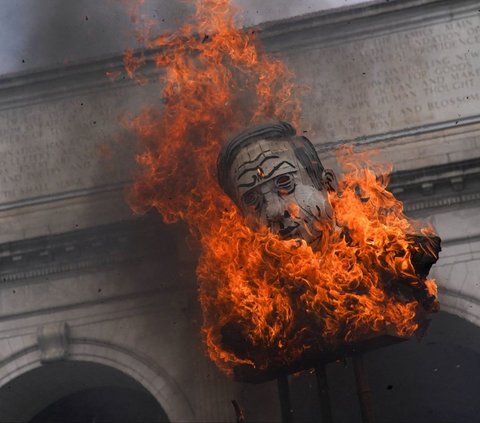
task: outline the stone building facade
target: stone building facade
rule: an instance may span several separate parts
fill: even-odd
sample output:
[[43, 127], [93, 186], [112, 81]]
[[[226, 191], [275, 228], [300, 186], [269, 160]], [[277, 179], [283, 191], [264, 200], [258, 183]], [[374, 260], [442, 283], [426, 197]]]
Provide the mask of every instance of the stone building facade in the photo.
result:
[[[279, 419], [275, 385], [249, 386], [234, 383], [221, 374], [207, 359], [199, 334], [200, 320], [195, 281], [195, 252], [185, 245], [182, 225], [164, 226], [157, 215], [134, 216], [124, 200], [133, 169], [134, 144], [120, 121], [159, 99], [154, 70], [146, 72], [152, 83], [146, 87], [137, 86], [125, 77], [119, 56], [93, 62], [9, 76], [0, 80], [0, 335], [0, 421], [29, 421], [53, 404], [79, 393], [122, 390], [125, 399], [134, 391], [143, 395], [137, 406], [146, 410], [146, 400], [153, 398], [159, 406], [147, 418], [162, 421], [235, 421], [230, 401], [237, 398], [253, 422]], [[311, 88], [304, 97], [304, 127], [325, 162], [335, 168], [332, 148], [351, 143], [361, 150], [375, 150], [380, 160], [392, 162], [394, 169], [390, 185], [394, 193], [405, 202], [406, 212], [414, 218], [429, 218], [443, 239], [443, 251], [433, 273], [438, 282], [442, 313], [433, 320], [431, 330], [422, 342], [414, 341], [371, 354], [368, 361], [379, 417], [386, 421], [474, 421], [480, 410], [474, 399], [480, 393], [470, 380], [480, 377], [480, 290], [480, 15], [477, 1], [408, 0], [393, 2], [373, 2], [365, 6], [314, 14], [262, 25], [261, 36], [268, 50], [288, 61], [301, 83]], [[338, 421], [350, 421], [359, 415], [348, 368], [331, 367], [328, 371], [332, 389], [334, 418]], [[316, 412], [312, 383], [306, 374], [292, 381], [298, 421], [310, 419], [305, 402]], [[113, 83], [105, 73], [121, 72]]]

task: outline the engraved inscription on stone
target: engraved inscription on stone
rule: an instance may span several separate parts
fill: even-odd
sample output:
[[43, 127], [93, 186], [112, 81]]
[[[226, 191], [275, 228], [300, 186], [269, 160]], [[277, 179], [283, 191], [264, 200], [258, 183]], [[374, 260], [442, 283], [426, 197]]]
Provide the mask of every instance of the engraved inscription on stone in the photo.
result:
[[445, 23], [436, 23], [417, 28], [349, 42], [339, 45], [288, 54], [301, 82], [312, 89], [305, 95], [305, 119], [315, 131], [319, 142], [329, 142], [385, 132], [461, 118], [480, 114], [480, 13]]
[[[119, 121], [119, 116], [131, 109], [132, 96], [141, 98], [136, 87], [105, 92], [101, 92], [7, 110], [0, 112], [0, 204], [38, 197], [107, 185], [130, 180], [133, 161], [132, 142], [125, 139], [125, 131]], [[137, 90], [133, 93], [127, 91]]]

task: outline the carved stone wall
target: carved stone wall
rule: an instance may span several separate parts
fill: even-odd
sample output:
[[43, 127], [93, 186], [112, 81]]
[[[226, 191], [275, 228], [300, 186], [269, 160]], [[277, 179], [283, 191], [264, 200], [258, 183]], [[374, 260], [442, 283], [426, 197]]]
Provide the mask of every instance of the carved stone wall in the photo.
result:
[[379, 2], [369, 7], [297, 18], [286, 23], [280, 22], [265, 25], [263, 38], [271, 49], [287, 56], [301, 82], [311, 89], [306, 94], [305, 120], [316, 132], [320, 144], [376, 135], [431, 125], [462, 125], [466, 118], [478, 120], [478, 107], [480, 103], [480, 19], [477, 2], [473, 1], [450, 2], [441, 0], [427, 1], [406, 0], [392, 5]]
[[478, 218], [480, 203], [480, 18], [477, 1], [406, 0], [389, 4], [381, 2], [362, 8], [301, 17], [289, 21], [266, 24], [262, 35], [270, 50], [286, 58], [297, 74], [299, 83], [309, 87], [304, 99], [304, 129], [315, 142], [322, 158], [335, 169], [335, 148], [345, 144], [353, 144], [359, 150], [372, 151], [377, 159], [393, 165], [392, 190], [405, 204], [406, 213], [414, 217], [430, 219], [443, 239], [443, 251], [434, 272], [440, 286], [440, 300], [444, 308], [479, 325], [480, 308], [478, 248], [480, 229]]
[[[122, 116], [159, 102], [155, 72], [148, 68], [145, 75], [153, 82], [147, 87], [136, 86], [124, 76], [120, 57], [0, 79], [0, 330], [0, 401], [8, 383], [42, 365], [42, 354], [56, 360], [90, 361], [116, 368], [134, 378], [156, 397], [172, 421], [234, 421], [230, 401], [238, 397], [251, 408], [251, 420], [277, 420], [278, 413], [273, 384], [246, 388], [228, 381], [207, 359], [200, 341], [195, 282], [195, 254], [183, 244], [183, 228], [161, 226], [157, 215], [134, 219], [123, 197], [133, 169], [133, 142], [122, 124]], [[335, 148], [349, 142], [361, 150], [376, 150], [380, 159], [394, 164], [391, 187], [412, 217], [430, 218], [444, 241], [442, 255], [433, 273], [440, 285], [441, 307], [480, 326], [480, 298], [478, 291], [480, 268], [480, 20], [477, 1], [405, 0], [396, 2], [379, 1], [370, 6], [304, 16], [263, 26], [260, 35], [269, 50], [286, 58], [298, 75], [298, 83], [310, 87], [304, 98], [303, 127], [326, 162], [334, 167]], [[0, 420], [8, 420], [14, 407], [0, 408]], [[107, 78], [106, 72], [121, 72], [114, 83]]]

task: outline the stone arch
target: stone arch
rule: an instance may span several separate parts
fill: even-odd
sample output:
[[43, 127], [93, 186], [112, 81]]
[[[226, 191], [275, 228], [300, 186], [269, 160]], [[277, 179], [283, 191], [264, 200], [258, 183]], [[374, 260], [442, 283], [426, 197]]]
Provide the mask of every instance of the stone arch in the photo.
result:
[[444, 286], [439, 287], [441, 310], [466, 320], [480, 327], [480, 300], [476, 298], [468, 293], [457, 292]]
[[[181, 421], [185, 422], [194, 421], [194, 411], [186, 396], [167, 371], [147, 357], [117, 345], [110, 343], [87, 338], [72, 339], [69, 344], [67, 358], [53, 363], [90, 363], [94, 365], [104, 366], [119, 372], [139, 384], [156, 399], [165, 412], [171, 422]], [[0, 393], [10, 383], [36, 369], [42, 367], [39, 351], [37, 347], [32, 346], [18, 351], [0, 363]], [[6, 412], [0, 406], [0, 417]], [[18, 407], [21, 407], [22, 399], [18, 398]], [[49, 363], [42, 366], [49, 366]]]

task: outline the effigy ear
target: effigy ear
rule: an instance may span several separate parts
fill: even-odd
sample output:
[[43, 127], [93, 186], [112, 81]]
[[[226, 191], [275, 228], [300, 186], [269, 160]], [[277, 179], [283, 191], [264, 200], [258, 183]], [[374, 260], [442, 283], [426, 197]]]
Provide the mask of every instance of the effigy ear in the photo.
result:
[[333, 170], [329, 169], [324, 169], [322, 173], [322, 185], [327, 191], [332, 192], [336, 192], [338, 187], [337, 179]]

